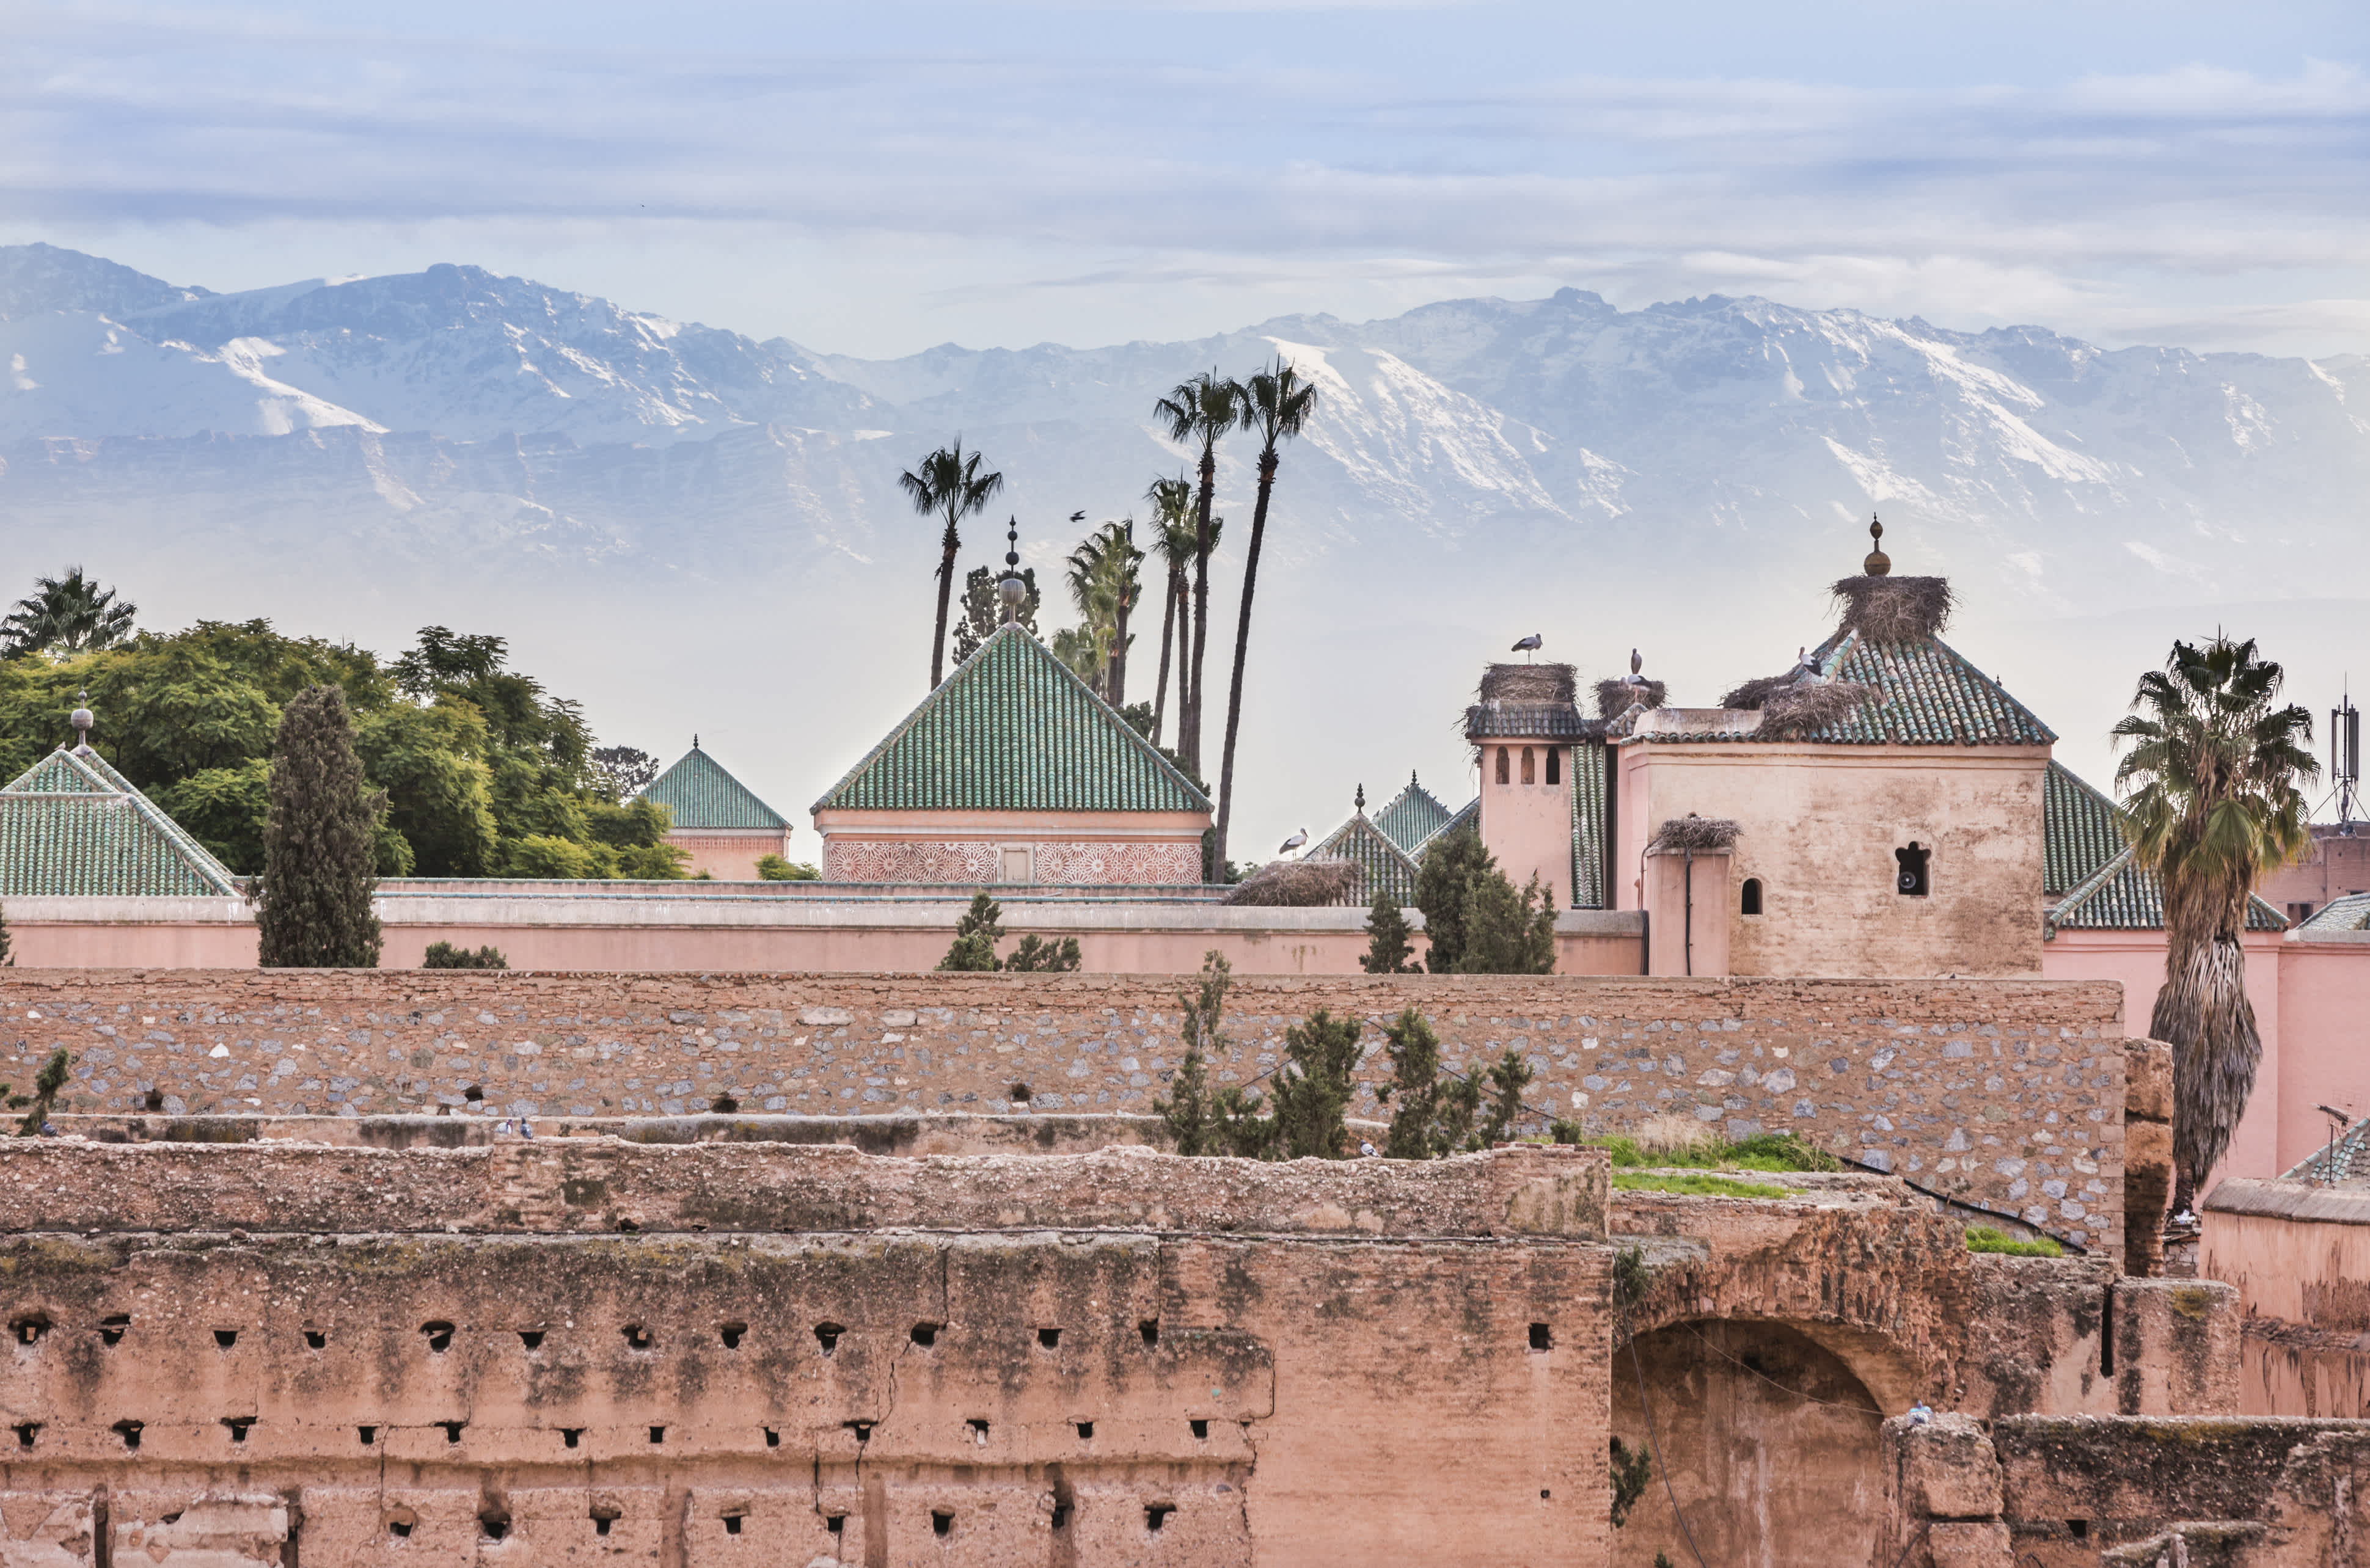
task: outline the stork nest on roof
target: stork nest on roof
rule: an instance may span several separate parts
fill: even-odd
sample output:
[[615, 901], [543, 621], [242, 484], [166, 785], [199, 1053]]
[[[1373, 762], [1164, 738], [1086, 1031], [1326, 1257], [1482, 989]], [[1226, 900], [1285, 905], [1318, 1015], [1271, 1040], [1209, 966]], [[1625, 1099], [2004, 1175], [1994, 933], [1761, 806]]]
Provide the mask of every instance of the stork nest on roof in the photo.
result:
[[1760, 710], [1772, 694], [1792, 685], [1802, 677], [1800, 666], [1785, 674], [1749, 681], [1728, 692], [1721, 699], [1721, 707], [1737, 710]]
[[1348, 860], [1314, 859], [1271, 862], [1235, 887], [1225, 897], [1224, 903], [1236, 906], [1310, 907], [1348, 905], [1362, 902], [1363, 868]]
[[1688, 817], [1663, 820], [1650, 847], [1657, 851], [1710, 853], [1728, 849], [1734, 844], [1741, 832], [1740, 825], [1732, 819], [1708, 818], [1691, 813]]
[[1593, 693], [1599, 720], [1611, 721], [1626, 712], [1634, 704], [1651, 710], [1663, 706], [1666, 699], [1666, 684], [1659, 681], [1605, 680], [1594, 683]]
[[1882, 643], [1928, 639], [1937, 636], [1948, 621], [1956, 601], [1947, 578], [1931, 577], [1854, 576], [1839, 579], [1831, 587], [1834, 597], [1841, 603], [1843, 624], [1870, 641]]
[[1483, 704], [1497, 703], [1512, 706], [1570, 705], [1575, 702], [1576, 670], [1570, 664], [1548, 663], [1526, 664], [1495, 663], [1487, 666], [1479, 685], [1478, 697]]
[[1805, 681], [1776, 689], [1761, 704], [1762, 721], [1757, 734], [1785, 738], [1813, 732], [1847, 720], [1864, 704], [1881, 699], [1877, 688], [1857, 681]]

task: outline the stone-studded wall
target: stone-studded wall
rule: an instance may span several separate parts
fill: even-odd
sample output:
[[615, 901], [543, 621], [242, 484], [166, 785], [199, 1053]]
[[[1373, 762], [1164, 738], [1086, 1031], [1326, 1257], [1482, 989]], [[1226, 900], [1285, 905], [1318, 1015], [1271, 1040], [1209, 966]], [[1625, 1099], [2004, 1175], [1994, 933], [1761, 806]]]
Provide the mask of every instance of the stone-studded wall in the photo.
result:
[[[674, 1114], [728, 1096], [748, 1111], [1009, 1110], [1093, 1111], [1148, 1110], [1179, 1059], [1177, 979], [1164, 976], [874, 976], [10, 970], [0, 980], [0, 1073], [28, 1075], [55, 1045], [76, 1053], [74, 1109], [255, 1113]], [[1791, 1130], [1944, 1192], [2022, 1215], [2088, 1246], [2121, 1247], [2124, 1071], [2120, 989], [2096, 982], [1624, 979], [1550, 977], [1244, 978], [1234, 988], [1219, 1082], [1258, 1083], [1277, 1065], [1286, 1028], [1322, 1006], [1369, 1024], [1356, 1116], [1386, 1116], [1374, 1091], [1388, 1073], [1379, 1026], [1409, 1006], [1431, 1017], [1453, 1069], [1474, 1070], [1511, 1047], [1533, 1066], [1531, 1131], [1559, 1116], [1609, 1131], [1672, 1112], [1734, 1136]]]
[[[780, 1147], [420, 1151], [0, 1145], [0, 1190], [72, 1192], [99, 1232], [0, 1238], [10, 1341], [0, 1362], [0, 1563], [346, 1568], [370, 1563], [946, 1564], [1192, 1565], [1340, 1562], [1597, 1564], [1605, 1553], [1611, 1249], [1555, 1226], [1602, 1218], [1602, 1155], [1511, 1150], [1421, 1173], [1317, 1162], [1285, 1169], [1142, 1154], [918, 1162]], [[565, 1217], [617, 1207], [590, 1187], [610, 1177], [712, 1196], [770, 1173], [799, 1197], [750, 1230], [679, 1202], [653, 1202], [637, 1233], [569, 1234]], [[1536, 1179], [1593, 1192], [1570, 1213], [1524, 1200]], [[219, 1227], [277, 1187], [291, 1200], [250, 1229]], [[506, 1184], [516, 1212], [448, 1204], [446, 1187], [498, 1198]], [[1496, 1235], [1427, 1234], [1495, 1207]], [[1202, 1229], [1232, 1217], [1258, 1235]]]

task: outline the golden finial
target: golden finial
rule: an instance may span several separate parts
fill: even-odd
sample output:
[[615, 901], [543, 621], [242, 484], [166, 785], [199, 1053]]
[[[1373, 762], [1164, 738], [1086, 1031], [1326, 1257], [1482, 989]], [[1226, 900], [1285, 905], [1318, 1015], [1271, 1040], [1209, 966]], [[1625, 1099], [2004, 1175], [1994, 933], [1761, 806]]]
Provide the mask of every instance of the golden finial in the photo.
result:
[[1865, 559], [1863, 565], [1863, 574], [1873, 577], [1889, 575], [1891, 561], [1882, 550], [1881, 542], [1883, 531], [1881, 522], [1872, 512], [1870, 532], [1874, 546]]

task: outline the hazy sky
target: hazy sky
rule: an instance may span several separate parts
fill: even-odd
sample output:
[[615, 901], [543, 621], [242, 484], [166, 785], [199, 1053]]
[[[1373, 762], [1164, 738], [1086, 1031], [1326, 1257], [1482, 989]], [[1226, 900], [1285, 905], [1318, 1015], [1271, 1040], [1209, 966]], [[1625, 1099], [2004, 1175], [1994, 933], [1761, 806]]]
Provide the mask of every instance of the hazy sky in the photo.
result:
[[1593, 286], [1624, 306], [1721, 291], [1911, 315], [1962, 327], [2034, 320], [2095, 338], [2318, 354], [2370, 351], [2370, 5], [2100, 0], [1990, 3], [1273, 5], [1240, 0], [1162, 5], [474, 3], [139, 6], [0, 2], [0, 240], [49, 239], [217, 290], [469, 260], [670, 315], [854, 354], [897, 354], [949, 339], [974, 346], [1186, 338], [1298, 310], [1375, 316], [1435, 298]]

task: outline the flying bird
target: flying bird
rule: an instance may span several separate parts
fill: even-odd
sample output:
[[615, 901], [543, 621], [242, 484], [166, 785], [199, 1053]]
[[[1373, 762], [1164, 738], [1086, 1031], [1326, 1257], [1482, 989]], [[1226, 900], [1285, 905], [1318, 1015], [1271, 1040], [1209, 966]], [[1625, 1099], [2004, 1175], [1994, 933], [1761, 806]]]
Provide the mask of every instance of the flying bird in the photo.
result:
[[1535, 632], [1512, 645], [1512, 651], [1521, 651], [1528, 655], [1543, 647], [1543, 635]]
[[1278, 854], [1286, 853], [1298, 849], [1308, 841], [1308, 830], [1304, 827], [1296, 831], [1285, 840], [1279, 848]]

